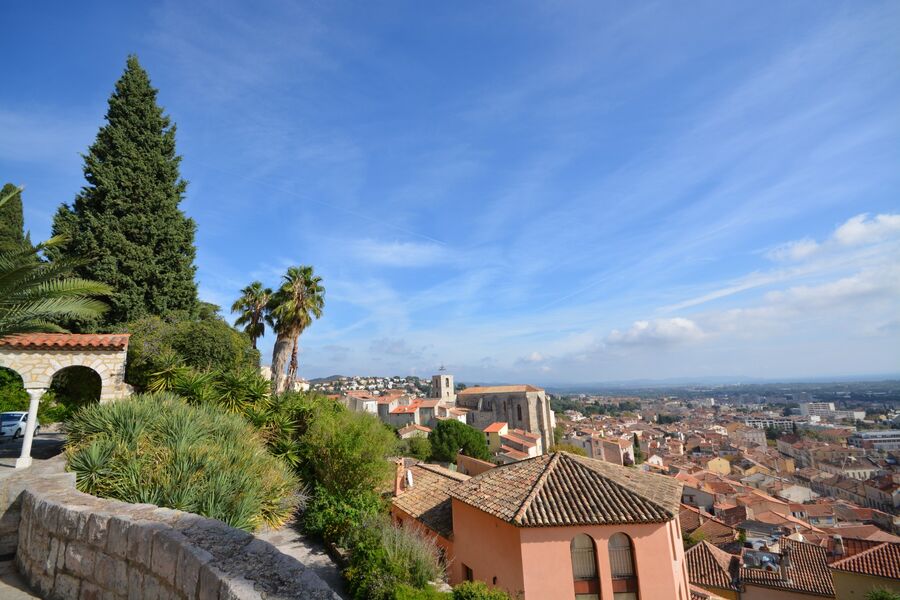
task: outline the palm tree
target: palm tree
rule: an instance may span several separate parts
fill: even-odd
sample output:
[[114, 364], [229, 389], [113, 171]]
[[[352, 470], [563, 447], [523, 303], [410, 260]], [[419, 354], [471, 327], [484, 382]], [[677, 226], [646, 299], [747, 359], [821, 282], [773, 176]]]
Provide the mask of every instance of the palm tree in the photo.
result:
[[[100, 315], [107, 310], [106, 304], [94, 297], [112, 293], [111, 289], [105, 284], [70, 276], [75, 263], [65, 260], [46, 262], [40, 260], [40, 253], [45, 250], [56, 248], [67, 240], [62, 236], [57, 236], [35, 246], [25, 245], [17, 249], [0, 252], [0, 337], [29, 332], [64, 332], [65, 330], [52, 321], [76, 318], [92, 318]], [[6, 203], [11, 196], [0, 198], [0, 206]]]
[[[287, 388], [287, 382], [294, 381], [297, 371], [298, 340], [301, 334], [311, 323], [313, 319], [321, 317], [324, 301], [324, 289], [321, 284], [321, 277], [315, 276], [311, 266], [288, 267], [287, 273], [283, 277], [282, 285], [273, 295], [271, 301], [271, 316], [273, 327], [277, 336], [273, 352], [272, 369], [272, 385], [274, 394], [281, 393]], [[290, 355], [290, 364], [287, 378], [284, 377], [285, 365]]]
[[268, 306], [273, 291], [269, 288], [264, 288], [262, 282], [255, 281], [241, 290], [241, 295], [233, 304], [230, 311], [240, 314], [234, 325], [244, 327], [244, 331], [250, 336], [253, 348], [257, 350], [257, 339], [265, 334], [265, 323]]

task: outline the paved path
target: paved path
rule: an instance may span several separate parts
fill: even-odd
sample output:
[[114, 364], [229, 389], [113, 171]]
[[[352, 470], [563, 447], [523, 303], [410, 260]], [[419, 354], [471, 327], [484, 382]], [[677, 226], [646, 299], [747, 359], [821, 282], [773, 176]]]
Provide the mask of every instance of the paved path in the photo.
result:
[[[32, 451], [32, 457], [36, 459], [45, 459], [50, 458], [60, 453], [65, 442], [65, 434], [59, 432], [53, 433], [46, 433], [42, 431], [39, 435], [33, 438]], [[0, 438], [0, 468], [5, 467], [15, 468], [15, 459], [20, 457], [23, 439], [19, 438], [15, 440], [7, 437]]]
[[0, 599], [5, 600], [26, 600], [40, 597], [31, 592], [19, 574], [18, 574], [12, 561], [0, 562]]
[[346, 588], [345, 582], [337, 566], [320, 543], [311, 539], [297, 529], [295, 525], [290, 524], [278, 530], [257, 534], [258, 537], [274, 545], [279, 551], [292, 557], [311, 569], [339, 595], [345, 600], [349, 600], [350, 596]]

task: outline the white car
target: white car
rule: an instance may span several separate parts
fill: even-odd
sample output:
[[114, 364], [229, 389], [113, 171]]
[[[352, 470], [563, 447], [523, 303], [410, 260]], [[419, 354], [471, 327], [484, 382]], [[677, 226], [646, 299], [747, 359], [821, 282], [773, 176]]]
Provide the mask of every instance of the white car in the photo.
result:
[[[0, 437], [9, 437], [16, 439], [24, 435], [26, 427], [28, 413], [24, 411], [15, 411], [11, 412], [4, 412], [0, 413]], [[37, 435], [40, 429], [40, 423], [37, 422], [34, 434]]]

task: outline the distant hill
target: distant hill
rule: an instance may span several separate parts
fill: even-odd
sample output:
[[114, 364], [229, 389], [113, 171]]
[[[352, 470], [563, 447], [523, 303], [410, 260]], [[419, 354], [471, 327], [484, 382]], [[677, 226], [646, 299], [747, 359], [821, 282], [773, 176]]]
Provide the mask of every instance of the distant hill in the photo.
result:
[[317, 378], [309, 380], [310, 385], [311, 384], [324, 383], [328, 383], [342, 379], [347, 377], [340, 375], [333, 375], [328, 377], [322, 378]]

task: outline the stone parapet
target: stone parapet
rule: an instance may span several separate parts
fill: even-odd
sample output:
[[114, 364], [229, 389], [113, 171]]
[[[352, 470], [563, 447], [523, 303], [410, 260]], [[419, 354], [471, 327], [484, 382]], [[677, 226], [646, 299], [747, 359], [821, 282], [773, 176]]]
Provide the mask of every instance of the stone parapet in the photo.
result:
[[338, 596], [312, 571], [266, 542], [218, 521], [189, 513], [143, 504], [138, 505], [93, 497], [75, 490], [72, 478], [41, 478], [29, 481], [22, 491], [16, 565], [25, 579], [42, 597], [63, 600], [111, 599], [128, 600], [200, 599], [204, 600], [273, 599], [302, 598], [312, 600], [339, 600]]

